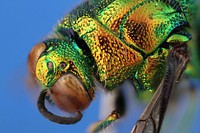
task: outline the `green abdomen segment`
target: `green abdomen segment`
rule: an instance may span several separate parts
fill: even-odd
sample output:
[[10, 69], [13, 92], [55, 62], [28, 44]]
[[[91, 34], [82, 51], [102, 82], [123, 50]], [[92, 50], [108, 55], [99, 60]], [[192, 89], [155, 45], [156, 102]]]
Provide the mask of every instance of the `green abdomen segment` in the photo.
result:
[[116, 0], [111, 4], [104, 10], [98, 12], [97, 16], [100, 22], [104, 24], [107, 27], [119, 38], [124, 41], [126, 45], [133, 46], [133, 48], [136, 48], [147, 54], [148, 54], [155, 50], [162, 42], [166, 40], [166, 39], [173, 29], [181, 25], [185, 22], [186, 24], [186, 19], [183, 13], [178, 12], [173, 8], [165, 3], [161, 1], [141, 0], [128, 0], [124, 1], [120, 0]]

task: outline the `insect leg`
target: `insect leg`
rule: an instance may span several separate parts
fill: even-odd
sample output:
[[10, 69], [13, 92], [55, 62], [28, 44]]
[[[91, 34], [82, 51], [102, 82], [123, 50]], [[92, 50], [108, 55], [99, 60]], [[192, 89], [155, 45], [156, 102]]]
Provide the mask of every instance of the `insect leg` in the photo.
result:
[[169, 53], [167, 59], [165, 75], [157, 90], [152, 99], [140, 117], [136, 124], [133, 128], [131, 132], [134, 133], [159, 133], [160, 131], [166, 110], [172, 87], [178, 82], [181, 76], [184, 71], [189, 60], [189, 56], [186, 43], [182, 43], [184, 44], [179, 44], [173, 47], [173, 48]]
[[124, 97], [120, 89], [117, 92], [115, 99], [115, 108], [111, 113], [106, 119], [96, 123], [90, 128], [90, 132], [95, 133], [96, 133], [104, 129], [113, 123], [117, 120], [121, 118], [124, 115], [125, 111], [126, 108], [125, 103]]

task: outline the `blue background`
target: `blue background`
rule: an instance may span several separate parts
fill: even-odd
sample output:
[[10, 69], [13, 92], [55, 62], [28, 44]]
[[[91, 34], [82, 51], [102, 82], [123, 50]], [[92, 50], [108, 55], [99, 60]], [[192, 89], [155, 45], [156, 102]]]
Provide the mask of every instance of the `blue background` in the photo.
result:
[[[94, 108], [95, 102], [91, 106], [93, 112], [90, 111], [84, 112], [84, 115], [89, 117], [84, 117], [83, 120], [75, 125], [66, 126], [53, 123], [47, 120], [40, 115], [37, 109], [36, 102], [36, 97], [35, 91], [31, 90], [25, 86], [26, 82], [26, 69], [27, 57], [31, 49], [35, 44], [43, 39], [47, 35], [51, 32], [53, 28], [63, 16], [80, 3], [80, 0], [74, 0], [72, 1], [64, 0], [8, 0], [0, 0], [0, 53], [1, 61], [0, 70], [2, 70], [0, 74], [0, 83], [1, 87], [0, 96], [0, 133], [39, 133], [43, 131], [48, 131], [48, 133], [66, 132], [71, 130], [72, 132], [85, 131], [88, 125], [96, 120], [98, 116], [97, 112], [98, 108]], [[95, 116], [90, 118], [90, 115]]]
[[[35, 44], [45, 38], [45, 36], [49, 34], [62, 17], [81, 2], [81, 0], [74, 0], [72, 1], [64, 0], [0, 0], [0, 61], [1, 62], [0, 69], [0, 116], [0, 132], [3, 133], [38, 133], [42, 132], [55, 133], [61, 133], [72, 132], [76, 133], [81, 132], [87, 132], [87, 129], [90, 124], [98, 120], [99, 112], [98, 114], [99, 106], [99, 94], [86, 111], [83, 112], [84, 116], [82, 120], [78, 124], [68, 126], [55, 124], [47, 120], [40, 115], [37, 109], [36, 103], [37, 97], [37, 91], [29, 89], [26, 85], [26, 75], [27, 77], [26, 69], [27, 57], [30, 50]], [[118, 122], [117, 126], [121, 128], [120, 130], [125, 132], [130, 131], [131, 127], [134, 123], [123, 120], [123, 121], [120, 125]], [[198, 132], [199, 128], [197, 125], [200, 125], [198, 119], [199, 115], [196, 115], [195, 117], [193, 129]], [[141, 112], [143, 108], [137, 106], [137, 110], [135, 109], [134, 117]], [[197, 110], [199, 113], [199, 107]]]

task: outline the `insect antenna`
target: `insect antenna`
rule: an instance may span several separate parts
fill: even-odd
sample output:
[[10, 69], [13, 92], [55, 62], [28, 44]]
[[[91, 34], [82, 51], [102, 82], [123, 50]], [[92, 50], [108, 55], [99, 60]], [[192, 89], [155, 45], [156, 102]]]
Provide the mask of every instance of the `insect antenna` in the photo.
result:
[[49, 90], [46, 89], [42, 90], [38, 98], [38, 102], [37, 103], [38, 109], [43, 116], [53, 122], [55, 122], [59, 124], [73, 124], [81, 120], [82, 116], [81, 112], [79, 112], [81, 111], [77, 112], [77, 115], [73, 117], [64, 117], [58, 116], [48, 111], [46, 107], [45, 106], [45, 101], [46, 95], [48, 91]]

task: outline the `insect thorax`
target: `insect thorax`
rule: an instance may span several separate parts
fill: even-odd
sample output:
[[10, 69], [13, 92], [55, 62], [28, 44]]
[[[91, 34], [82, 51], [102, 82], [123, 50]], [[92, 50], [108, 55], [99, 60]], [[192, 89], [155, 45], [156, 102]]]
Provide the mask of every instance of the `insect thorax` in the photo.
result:
[[78, 34], [79, 38], [83, 39], [89, 48], [92, 55], [94, 59], [94, 63], [97, 67], [97, 73], [100, 81], [105, 84], [107, 88], [112, 88], [134, 74], [137, 70], [143, 63], [145, 55], [154, 54], [152, 53], [156, 52], [161, 43], [165, 41], [172, 30], [186, 21], [184, 17], [180, 12], [176, 12], [174, 8], [161, 1], [141, 0], [134, 1], [132, 0], [110, 0], [106, 1], [102, 0], [101, 2], [95, 3], [88, 1], [81, 5], [65, 17], [58, 26], [57, 29], [62, 28], [66, 29], [71, 28]]

